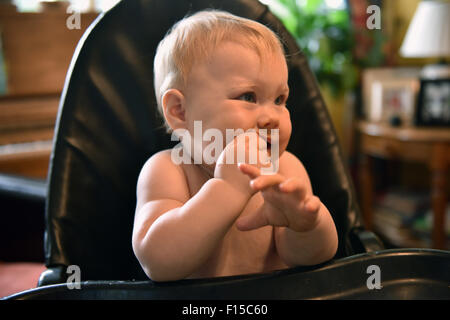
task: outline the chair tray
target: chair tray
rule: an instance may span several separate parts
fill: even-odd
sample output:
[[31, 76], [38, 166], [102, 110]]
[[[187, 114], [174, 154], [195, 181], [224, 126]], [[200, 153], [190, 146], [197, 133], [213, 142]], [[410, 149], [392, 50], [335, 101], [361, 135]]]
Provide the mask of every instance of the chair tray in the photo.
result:
[[[260, 299], [269, 300], [321, 299], [450, 299], [450, 252], [430, 249], [396, 249], [357, 255], [337, 260], [316, 267], [299, 267], [263, 274], [203, 279], [191, 279], [171, 282], [133, 281], [84, 281], [80, 283], [81, 288], [69, 290], [67, 284], [49, 285], [26, 291], [7, 297], [7, 299], [115, 299], [186, 300], [221, 300]], [[376, 289], [377, 281], [381, 288]]]

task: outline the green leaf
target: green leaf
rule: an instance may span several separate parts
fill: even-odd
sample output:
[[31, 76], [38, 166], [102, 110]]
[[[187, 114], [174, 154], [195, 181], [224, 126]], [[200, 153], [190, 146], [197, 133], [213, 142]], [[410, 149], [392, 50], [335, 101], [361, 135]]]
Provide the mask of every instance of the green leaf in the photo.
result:
[[271, 11], [279, 18], [296, 40], [297, 43], [307, 57], [312, 70], [315, 74], [320, 84], [327, 84], [332, 92], [338, 94], [344, 90], [351, 90], [356, 86], [360, 66], [379, 65], [383, 60], [382, 47], [385, 41], [383, 33], [379, 30], [366, 34], [373, 39], [373, 46], [366, 56], [359, 61], [354, 60], [352, 53], [355, 45], [354, 34], [357, 31], [352, 28], [349, 12], [345, 10], [337, 10], [327, 7], [324, 0], [266, 0]]

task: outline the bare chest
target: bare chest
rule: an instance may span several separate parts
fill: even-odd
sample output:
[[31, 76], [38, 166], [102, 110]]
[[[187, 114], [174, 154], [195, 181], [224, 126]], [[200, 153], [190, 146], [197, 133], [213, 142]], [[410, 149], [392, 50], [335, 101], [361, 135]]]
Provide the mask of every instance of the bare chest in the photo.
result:
[[[234, 224], [228, 231], [223, 240], [212, 255], [198, 271], [193, 274], [189, 278], [212, 277], [266, 272], [278, 269], [286, 268], [286, 266], [277, 255], [272, 225], [250, 231], [239, 231]], [[192, 166], [185, 166], [184, 170], [190, 191], [190, 197], [194, 196], [207, 180], [206, 176], [196, 168]], [[250, 200], [242, 212], [241, 216], [247, 215], [257, 210], [262, 206], [264, 201], [261, 194], [257, 192]]]

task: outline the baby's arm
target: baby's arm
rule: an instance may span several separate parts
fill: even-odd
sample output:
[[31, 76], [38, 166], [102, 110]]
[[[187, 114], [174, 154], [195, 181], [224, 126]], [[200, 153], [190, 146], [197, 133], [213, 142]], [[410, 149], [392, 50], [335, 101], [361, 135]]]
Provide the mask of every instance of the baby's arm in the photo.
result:
[[239, 189], [222, 179], [214, 178], [208, 180], [196, 194], [189, 200], [189, 191], [183, 171], [171, 161], [170, 151], [164, 151], [153, 156], [144, 166], [140, 175], [137, 188], [137, 204], [133, 234], [133, 249], [145, 272], [154, 281], [167, 281], [185, 278], [201, 267], [211, 255], [244, 208], [251, 196], [245, 189]]

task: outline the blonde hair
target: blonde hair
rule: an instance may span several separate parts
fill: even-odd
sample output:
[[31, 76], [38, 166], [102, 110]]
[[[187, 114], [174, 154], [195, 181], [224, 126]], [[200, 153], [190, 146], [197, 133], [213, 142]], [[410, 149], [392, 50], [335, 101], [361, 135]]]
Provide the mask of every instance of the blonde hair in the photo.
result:
[[185, 86], [191, 69], [195, 62], [207, 59], [217, 46], [224, 41], [234, 41], [256, 51], [261, 60], [267, 52], [284, 54], [283, 46], [276, 34], [267, 27], [252, 20], [236, 16], [227, 12], [216, 10], [206, 10], [198, 12], [179, 21], [172, 27], [158, 46], [154, 61], [154, 86], [159, 112], [164, 116], [162, 108], [162, 96], [168, 89], [175, 88], [180, 89]]

